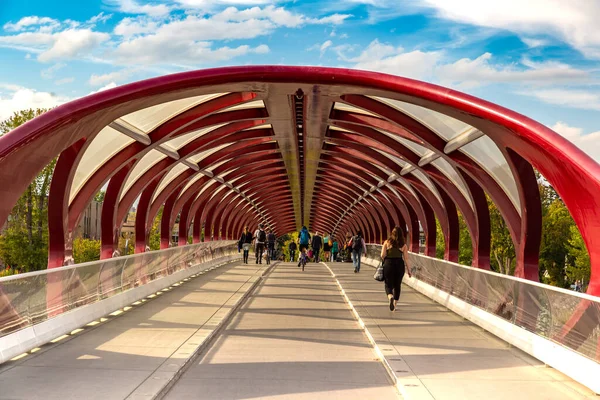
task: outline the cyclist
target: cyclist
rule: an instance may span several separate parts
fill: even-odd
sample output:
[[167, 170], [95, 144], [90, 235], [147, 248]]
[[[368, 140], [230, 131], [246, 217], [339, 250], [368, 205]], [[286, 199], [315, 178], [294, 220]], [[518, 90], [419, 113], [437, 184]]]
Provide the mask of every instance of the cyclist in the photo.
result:
[[306, 251], [308, 248], [310, 239], [310, 235], [306, 226], [303, 226], [299, 233], [298, 239], [299, 243], [299, 248], [300, 254], [299, 258], [298, 267], [302, 266], [302, 271], [307, 261]]

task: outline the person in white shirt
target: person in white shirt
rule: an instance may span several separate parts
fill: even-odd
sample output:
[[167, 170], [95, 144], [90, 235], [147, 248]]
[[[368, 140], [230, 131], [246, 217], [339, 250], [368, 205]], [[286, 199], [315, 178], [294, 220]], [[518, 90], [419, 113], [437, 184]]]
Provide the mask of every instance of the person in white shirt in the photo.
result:
[[255, 244], [256, 264], [262, 264], [262, 257], [265, 247], [266, 238], [266, 234], [263, 228], [263, 224], [259, 224], [257, 229], [254, 234]]

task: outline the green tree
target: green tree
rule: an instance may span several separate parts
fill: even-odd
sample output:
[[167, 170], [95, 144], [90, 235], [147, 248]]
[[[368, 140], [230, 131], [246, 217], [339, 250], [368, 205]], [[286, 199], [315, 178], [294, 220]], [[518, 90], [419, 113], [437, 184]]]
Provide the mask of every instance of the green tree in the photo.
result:
[[96, 240], [81, 238], [76, 238], [73, 243], [73, 254], [74, 260], [76, 264], [86, 262], [98, 260], [100, 259], [100, 254], [101, 244], [100, 240]]
[[130, 235], [126, 237], [121, 236], [119, 239], [118, 245], [118, 249], [120, 253], [121, 256], [130, 255], [134, 254], [135, 250], [135, 235]]
[[151, 228], [148, 240], [148, 245], [151, 250], [160, 250], [160, 224], [162, 219], [163, 209], [161, 206], [153, 222], [152, 228]]
[[436, 216], [436, 258], [441, 259], [445, 258], [444, 257], [445, 249], [445, 240], [441, 226], [441, 225], [439, 221]]
[[101, 203], [104, 201], [105, 196], [106, 192], [102, 190], [95, 195], [94, 200], [95, 201]]
[[492, 270], [503, 274], [514, 275], [516, 257], [515, 248], [509, 231], [505, 221], [495, 204], [487, 197], [489, 213], [490, 213], [491, 239], [491, 258], [490, 262]]
[[459, 221], [459, 263], [465, 265], [471, 265], [473, 257], [472, 240], [463, 215], [459, 211], [458, 215]]
[[[285, 260], [289, 260], [289, 245], [292, 241], [297, 243], [298, 239], [298, 232], [290, 232], [278, 238], [278, 242], [282, 249], [282, 251], [285, 257]], [[296, 258], [298, 254], [298, 250], [296, 250]]]
[[569, 240], [569, 261], [566, 268], [566, 275], [570, 282], [574, 282], [577, 280], [581, 280], [585, 286], [585, 284], [589, 283], [591, 270], [590, 269], [590, 257], [580, 232], [574, 224], [570, 228], [570, 232], [571, 236]]
[[575, 225], [568, 210], [560, 198], [556, 198], [550, 205], [542, 221], [542, 238], [539, 261], [540, 270], [546, 272], [542, 280], [552, 285], [562, 287], [568, 286], [565, 276], [566, 259], [570, 249], [569, 242], [571, 238], [571, 228]]
[[[47, 211], [47, 201], [53, 172], [57, 160], [53, 160], [38, 174], [17, 202], [6, 222], [4, 233], [0, 239], [0, 257], [6, 264], [24, 271], [29, 271], [42, 269], [47, 267], [48, 226]], [[0, 137], [26, 122], [40, 115], [46, 111], [42, 109], [30, 109], [14, 113], [11, 117], [0, 123]]]

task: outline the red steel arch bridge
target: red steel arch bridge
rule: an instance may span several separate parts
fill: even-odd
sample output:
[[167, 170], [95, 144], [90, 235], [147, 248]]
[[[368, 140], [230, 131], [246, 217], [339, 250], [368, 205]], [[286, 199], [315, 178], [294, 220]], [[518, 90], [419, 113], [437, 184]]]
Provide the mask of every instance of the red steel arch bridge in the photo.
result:
[[[336, 238], [361, 229], [369, 244], [381, 244], [394, 225], [405, 226], [411, 252], [419, 254], [419, 231], [425, 236], [425, 256], [435, 256], [437, 218], [445, 241], [444, 260], [458, 262], [459, 213], [464, 217], [472, 244], [474, 269], [490, 270], [490, 217], [486, 198], [494, 202], [506, 223], [516, 250], [516, 278], [538, 281], [538, 260], [541, 237], [541, 207], [535, 171], [539, 171], [562, 197], [583, 237], [591, 258], [591, 278], [587, 295], [600, 296], [600, 165], [571, 143], [539, 122], [497, 105], [444, 87], [400, 77], [364, 71], [315, 67], [247, 66], [192, 71], [135, 82], [78, 99], [47, 112], [0, 138], [0, 221], [5, 221], [20, 195], [44, 166], [57, 159], [49, 197], [49, 269], [71, 265], [74, 233], [83, 212], [98, 191], [106, 189], [101, 218], [101, 260], [110, 259], [118, 245], [122, 224], [132, 205], [136, 204], [135, 253], [144, 253], [154, 219], [162, 207], [161, 249], [169, 249], [172, 229], [178, 223], [180, 247], [187, 244], [189, 234], [194, 244], [209, 242], [238, 239], [245, 225], [253, 229], [261, 221], [280, 235], [307, 226], [312, 231], [329, 232]], [[563, 338], [580, 324], [581, 343], [598, 327], [589, 322], [597, 317], [597, 306], [582, 299], [563, 326]]]

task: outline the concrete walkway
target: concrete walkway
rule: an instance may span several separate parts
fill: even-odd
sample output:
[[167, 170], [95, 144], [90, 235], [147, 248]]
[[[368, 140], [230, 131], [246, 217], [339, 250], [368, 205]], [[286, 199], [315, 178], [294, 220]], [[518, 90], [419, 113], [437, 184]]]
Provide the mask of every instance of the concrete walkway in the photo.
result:
[[269, 274], [237, 313], [213, 345], [181, 378], [167, 395], [166, 399], [256, 399], [260, 398], [279, 399], [375, 399], [382, 400], [399, 398], [383, 366], [376, 356], [370, 343], [344, 300], [334, 279], [323, 264], [309, 264], [304, 273], [292, 263], [280, 264]]
[[0, 365], [0, 399], [68, 399], [107, 400], [131, 398], [141, 399], [153, 397], [167, 382], [226, 314], [260, 276], [265, 265], [237, 265], [233, 264], [205, 273], [130, 310], [95, 326], [88, 327], [70, 338], [49, 346], [21, 360]]
[[390, 313], [383, 283], [373, 280], [374, 269], [363, 264], [360, 274], [354, 274], [350, 263], [328, 263], [346, 294], [369, 329], [379, 332], [376, 341], [380, 348], [385, 349], [384, 354], [391, 348], [403, 367], [396, 368], [400, 381], [410, 382], [407, 388], [411, 399], [459, 400], [478, 399], [492, 400], [521, 399], [571, 400], [576, 399], [597, 398], [592, 392], [552, 368], [546, 367], [537, 360], [497, 338], [405, 285], [402, 285], [402, 292], [397, 311]]

